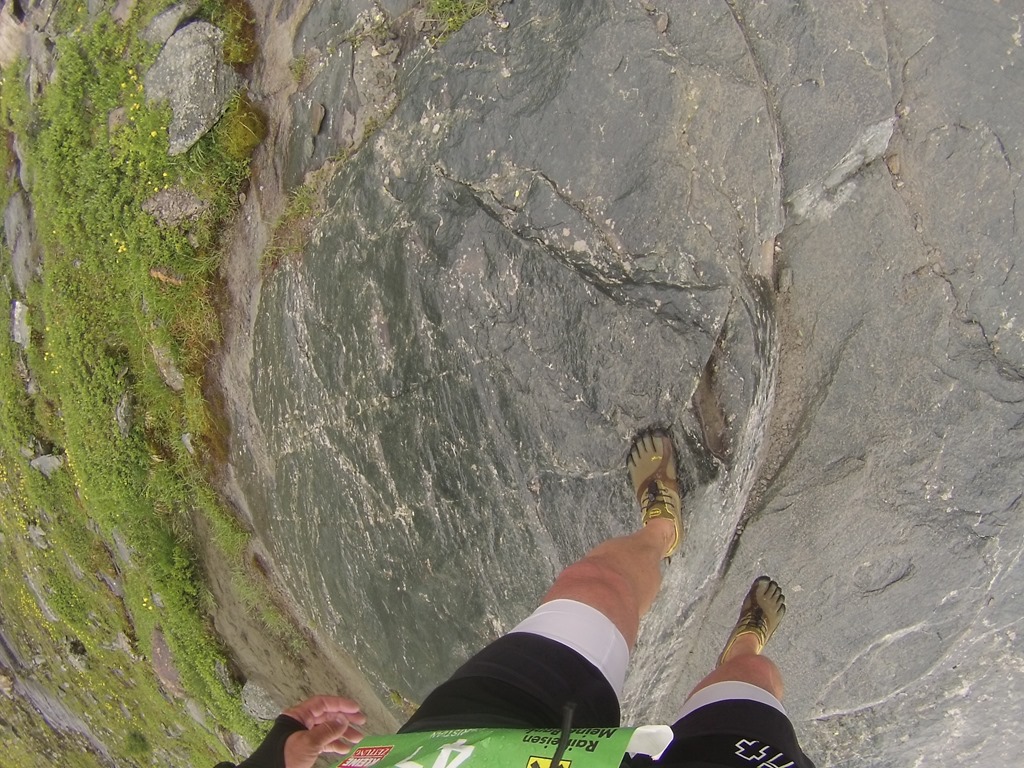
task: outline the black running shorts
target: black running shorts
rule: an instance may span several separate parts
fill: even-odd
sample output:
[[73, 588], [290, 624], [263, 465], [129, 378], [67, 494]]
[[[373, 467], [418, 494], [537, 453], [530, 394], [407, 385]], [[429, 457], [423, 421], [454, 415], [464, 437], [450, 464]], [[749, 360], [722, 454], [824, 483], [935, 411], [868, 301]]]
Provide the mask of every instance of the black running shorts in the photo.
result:
[[[532, 728], [561, 728], [564, 704], [574, 702], [573, 728], [619, 727], [621, 710], [614, 690], [600, 670], [575, 651], [554, 640], [530, 633], [513, 633], [500, 638], [475, 655], [429, 695], [399, 733], [481, 727]], [[815, 768], [800, 749], [792, 725], [783, 713], [766, 704], [745, 700], [729, 700], [712, 703], [691, 712], [672, 726], [676, 739], [654, 765], [658, 768], [709, 768], [732, 766], [747, 768]], [[650, 760], [639, 758], [633, 762], [639, 768], [652, 765]]]

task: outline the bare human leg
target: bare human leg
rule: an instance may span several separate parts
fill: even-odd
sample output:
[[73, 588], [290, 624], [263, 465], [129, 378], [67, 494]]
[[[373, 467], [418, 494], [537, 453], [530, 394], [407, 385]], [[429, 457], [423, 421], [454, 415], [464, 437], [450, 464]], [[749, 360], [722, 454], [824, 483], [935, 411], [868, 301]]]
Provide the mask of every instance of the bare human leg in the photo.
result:
[[643, 528], [632, 534], [603, 542], [574, 564], [565, 569], [542, 600], [542, 604], [561, 599], [575, 600], [595, 608], [611, 621], [623, 636], [630, 651], [635, 646], [640, 620], [653, 603], [661, 584], [661, 561], [678, 549], [682, 539], [680, 494], [676, 477], [675, 451], [669, 432], [662, 430], [648, 430], [635, 437], [627, 459], [627, 471], [641, 509]]
[[743, 602], [738, 620], [719, 659], [718, 666], [695, 687], [688, 697], [715, 683], [733, 681], [749, 683], [767, 691], [781, 701], [783, 694], [783, 683], [781, 674], [773, 662], [761, 654], [765, 645], [777, 627], [785, 613], [785, 599], [779, 585], [765, 576], [755, 580]]
[[632, 651], [640, 628], [640, 619], [649, 608], [662, 583], [662, 559], [675, 553], [682, 541], [683, 531], [680, 515], [679, 485], [676, 479], [676, 452], [668, 431], [655, 429], [643, 432], [634, 439], [625, 465], [639, 505], [643, 527], [635, 533], [599, 544], [582, 559], [565, 568], [543, 599], [542, 604], [561, 599], [574, 600], [595, 608], [605, 615], [623, 636]]
[[[653, 603], [661, 584], [661, 560], [678, 550], [682, 537], [679, 488], [676, 480], [674, 448], [667, 431], [653, 430], [640, 434], [634, 441], [627, 460], [629, 476], [641, 508], [644, 527], [632, 534], [603, 542], [561, 573], [541, 601], [542, 605], [560, 599], [574, 600], [594, 608], [610, 620], [622, 635], [630, 652], [634, 648], [641, 619]], [[785, 613], [785, 601], [779, 584], [763, 576], [754, 581], [742, 604], [739, 618], [719, 659], [717, 667], [694, 688], [690, 695], [715, 683], [736, 680], [754, 685], [781, 699], [783, 690], [781, 673], [771, 660], [760, 654]]]
[[541, 602], [546, 603], [559, 599], [571, 599], [595, 608], [611, 620], [626, 641], [628, 648], [632, 650], [636, 641], [640, 620], [650, 607], [661, 585], [660, 563], [674, 536], [673, 523], [666, 519], [654, 519], [645, 527], [630, 535], [605, 541], [589, 552], [584, 558], [563, 570]]

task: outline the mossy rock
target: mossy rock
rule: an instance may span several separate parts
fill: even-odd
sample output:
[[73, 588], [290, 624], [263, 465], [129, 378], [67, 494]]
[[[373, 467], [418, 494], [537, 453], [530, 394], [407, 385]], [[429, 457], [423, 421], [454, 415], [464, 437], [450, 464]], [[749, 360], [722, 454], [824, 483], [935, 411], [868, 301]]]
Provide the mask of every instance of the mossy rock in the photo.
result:
[[265, 117], [244, 95], [239, 95], [232, 101], [220, 122], [217, 133], [217, 140], [227, 155], [236, 160], [247, 160], [267, 135], [267, 125]]

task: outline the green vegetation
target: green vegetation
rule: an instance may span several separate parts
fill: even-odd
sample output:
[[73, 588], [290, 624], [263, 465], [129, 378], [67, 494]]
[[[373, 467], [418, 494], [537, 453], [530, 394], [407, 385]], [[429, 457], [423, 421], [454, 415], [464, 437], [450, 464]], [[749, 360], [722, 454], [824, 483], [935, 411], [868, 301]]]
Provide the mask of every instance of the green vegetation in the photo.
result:
[[[43, 276], [18, 298], [10, 275], [10, 254], [3, 253], [0, 291], [9, 306], [16, 297], [27, 305], [32, 338], [25, 351], [10, 341], [9, 317], [0, 324], [0, 627], [24, 657], [45, 659], [32, 676], [77, 713], [122, 765], [145, 765], [171, 754], [173, 763], [211, 764], [228, 755], [212, 731], [198, 726], [180, 704], [169, 705], [149, 664], [156, 629], [166, 638], [186, 694], [208, 711], [216, 725], [257, 742], [261, 728], [243, 712], [235, 686], [222, 671], [225, 658], [207, 619], [212, 600], [201, 577], [197, 519], [213, 540], [201, 543], [230, 565], [237, 590], [272, 631], [293, 640], [290, 625], [275, 610], [264, 582], [251, 576], [244, 561], [248, 537], [222, 505], [207, 478], [223, 449], [223, 430], [204, 397], [204, 368], [219, 339], [217, 281], [223, 223], [236, 206], [238, 186], [248, 173], [249, 156], [266, 131], [262, 116], [242, 96], [235, 99], [218, 125], [189, 151], [173, 158], [167, 154], [169, 111], [147, 107], [141, 75], [157, 52], [136, 37], [140, 26], [166, 4], [161, 0], [140, 0], [130, 21], [122, 26], [103, 16], [89, 22], [83, 7], [62, 3], [57, 77], [33, 105], [26, 96], [23, 64], [7, 67], [0, 81], [0, 202], [6, 202], [17, 186], [11, 143], [15, 135], [28, 161], [37, 230], [45, 252]], [[79, 737], [39, 729], [37, 715], [20, 702], [4, 715], [19, 736], [5, 742], [4, 764], [13, 768], [53, 764], [99, 765]], [[200, 12], [228, 29], [232, 62], [251, 61], [255, 53], [251, 20], [241, 0], [207, 0]], [[203, 202], [206, 210], [194, 220], [162, 227], [141, 203], [167, 191], [187, 192]], [[59, 455], [64, 463], [49, 479], [28, 464], [31, 455]], [[180, 384], [170, 387], [169, 364], [180, 370]], [[80, 662], [68, 665], [69, 642]], [[117, 555], [122, 541], [130, 556]]]
[[135, 757], [143, 757], [148, 755], [151, 751], [151, 747], [148, 740], [144, 734], [137, 730], [130, 731], [125, 739], [125, 749], [128, 755]]
[[455, 32], [470, 20], [490, 9], [493, 4], [490, 0], [428, 0], [427, 5], [428, 17], [438, 25], [440, 29], [439, 37], [443, 38]]
[[[0, 82], [0, 122], [14, 134], [25, 136], [29, 128], [28, 123], [32, 114], [26, 89], [24, 85], [26, 74], [26, 64], [24, 59], [20, 59], [4, 70]], [[9, 153], [9, 142], [4, 142], [4, 158], [6, 163], [5, 167], [9, 167], [12, 160]]]
[[270, 244], [261, 257], [261, 267], [265, 274], [274, 271], [283, 261], [298, 259], [302, 254], [309, 237], [313, 216], [319, 210], [324, 174], [320, 174], [292, 192], [285, 210], [275, 224]]
[[257, 51], [256, 33], [253, 14], [246, 0], [205, 0], [200, 7], [200, 14], [206, 18], [225, 32], [224, 51], [224, 58], [227, 63], [237, 65], [251, 64], [255, 59]]
[[289, 65], [289, 70], [296, 83], [301, 85], [310, 69], [310, 59], [308, 53], [291, 61]]
[[266, 120], [262, 115], [243, 94], [237, 94], [231, 101], [222, 120], [222, 129], [215, 134], [224, 152], [233, 160], [246, 162], [265, 137], [267, 130]]

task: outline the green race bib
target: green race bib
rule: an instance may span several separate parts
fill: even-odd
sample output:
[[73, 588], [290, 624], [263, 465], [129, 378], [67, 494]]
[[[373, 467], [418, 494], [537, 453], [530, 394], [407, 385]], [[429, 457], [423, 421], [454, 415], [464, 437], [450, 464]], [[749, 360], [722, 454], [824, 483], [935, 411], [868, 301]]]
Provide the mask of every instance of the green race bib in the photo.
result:
[[340, 764], [338, 768], [618, 768], [624, 753], [659, 756], [672, 740], [672, 731], [666, 724], [631, 728], [588, 728], [571, 730], [567, 747], [557, 767], [550, 765], [562, 733], [557, 729], [455, 729], [441, 731], [366, 737], [350, 755]]

